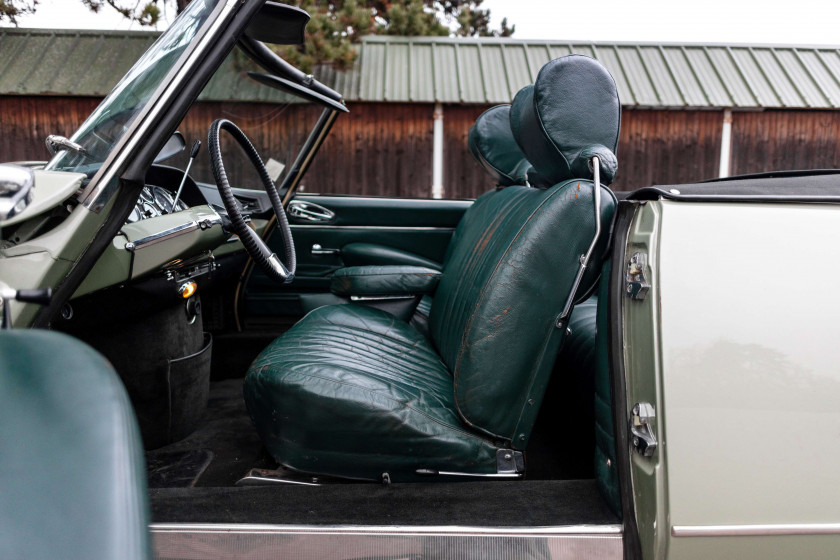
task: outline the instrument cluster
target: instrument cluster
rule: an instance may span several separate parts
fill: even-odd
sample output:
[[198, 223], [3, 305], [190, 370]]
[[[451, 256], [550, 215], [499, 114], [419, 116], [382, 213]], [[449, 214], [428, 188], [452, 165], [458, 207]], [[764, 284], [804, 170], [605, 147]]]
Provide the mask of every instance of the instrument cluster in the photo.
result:
[[146, 185], [142, 190], [135, 206], [127, 219], [127, 223], [133, 223], [138, 221], [188, 209], [190, 207], [180, 199], [173, 211], [174, 196], [169, 190], [159, 186]]

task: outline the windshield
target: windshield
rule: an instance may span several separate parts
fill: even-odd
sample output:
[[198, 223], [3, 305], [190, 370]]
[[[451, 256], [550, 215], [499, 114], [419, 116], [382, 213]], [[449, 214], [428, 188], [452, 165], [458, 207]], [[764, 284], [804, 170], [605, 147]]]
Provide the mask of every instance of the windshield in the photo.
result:
[[[272, 88], [252, 79], [240, 68], [242, 64], [234, 53], [222, 64], [177, 128], [186, 137], [188, 147], [196, 140], [202, 140], [202, 148], [190, 169], [190, 176], [198, 182], [216, 185], [205, 143], [210, 125], [216, 118], [225, 118], [236, 124], [246, 135], [265, 163], [269, 174], [279, 187], [288, 174], [324, 109], [305, 98]], [[246, 154], [229, 133], [221, 133], [220, 144], [226, 174], [232, 187], [263, 190], [262, 182]], [[165, 161], [165, 165], [185, 169], [190, 158], [188, 149]], [[239, 78], [235, 91], [231, 92], [229, 87], [231, 75]]]
[[45, 169], [85, 173], [89, 180], [98, 170], [135, 119], [150, 100], [213, 10], [218, 0], [193, 0], [185, 10], [138, 61], [75, 133], [70, 139], [83, 147], [86, 153], [78, 153], [71, 150], [59, 151]]

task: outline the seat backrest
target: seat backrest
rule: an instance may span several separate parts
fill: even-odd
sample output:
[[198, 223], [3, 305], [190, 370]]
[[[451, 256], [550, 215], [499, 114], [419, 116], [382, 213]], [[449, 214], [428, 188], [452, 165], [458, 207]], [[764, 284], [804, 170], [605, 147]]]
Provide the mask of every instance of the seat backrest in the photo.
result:
[[47, 331], [0, 331], [0, 528], [0, 558], [136, 559], [151, 558], [147, 528], [149, 520], [143, 448], [130, 401], [116, 373], [106, 360], [86, 345], [66, 335]]
[[481, 114], [471, 128], [468, 135], [468, 143], [470, 151], [474, 157], [499, 187], [505, 187], [513, 185], [525, 185], [528, 179], [527, 175], [532, 166], [519, 147], [513, 135], [510, 123], [510, 104], [493, 106]]
[[454, 248], [458, 245], [458, 239], [468, 235], [474, 230], [482, 231], [485, 225], [483, 215], [480, 209], [502, 188], [518, 185], [523, 186], [536, 176], [536, 172], [521, 150], [513, 135], [510, 122], [510, 105], [497, 105], [485, 111], [477, 118], [468, 135], [468, 146], [473, 156], [491, 177], [498, 188], [489, 191], [478, 197], [461, 219], [449, 245], [443, 262], [444, 268]]
[[[558, 319], [567, 301], [572, 295], [581, 260], [596, 236], [593, 182], [572, 174], [546, 190], [512, 186], [496, 193], [472, 211], [471, 221], [484, 227], [465, 228], [453, 241], [450, 257], [445, 265], [430, 313], [430, 334], [442, 358], [454, 375], [455, 401], [462, 419], [469, 425], [520, 450], [525, 448], [545, 390], [553, 362], [565, 332], [565, 325], [558, 329]], [[537, 171], [544, 177], [557, 177], [572, 171], [584, 177], [593, 173], [586, 166], [568, 164], [587, 150], [597, 149], [614, 173], [615, 160], [607, 146], [617, 135], [620, 107], [614, 81], [594, 59], [569, 65], [566, 57], [551, 62], [542, 69], [534, 86], [517, 95], [510, 116], [537, 121], [513, 126], [539, 136], [540, 142], [517, 140], [530, 161], [529, 150], [542, 153], [552, 146], [559, 151], [554, 159], [541, 159]], [[616, 199], [608, 189], [601, 187], [601, 232], [577, 293], [587, 293], [597, 281], [600, 267], [607, 248]], [[565, 127], [583, 112], [586, 119], [599, 118], [612, 122], [612, 129], [586, 143], [570, 142], [570, 149], [558, 141], [557, 122]], [[612, 88], [612, 96], [587, 96], [553, 100], [546, 108], [543, 93], [566, 81], [581, 81], [589, 87]], [[537, 107], [516, 107], [527, 102]]]

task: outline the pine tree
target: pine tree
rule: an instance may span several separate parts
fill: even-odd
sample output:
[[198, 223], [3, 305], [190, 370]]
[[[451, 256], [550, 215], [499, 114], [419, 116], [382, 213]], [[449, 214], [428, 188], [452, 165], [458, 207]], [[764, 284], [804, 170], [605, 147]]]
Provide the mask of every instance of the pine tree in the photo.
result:
[[0, 0], [0, 21], [7, 20], [16, 25], [18, 24], [18, 17], [28, 14], [34, 13], [38, 4], [38, 0]]

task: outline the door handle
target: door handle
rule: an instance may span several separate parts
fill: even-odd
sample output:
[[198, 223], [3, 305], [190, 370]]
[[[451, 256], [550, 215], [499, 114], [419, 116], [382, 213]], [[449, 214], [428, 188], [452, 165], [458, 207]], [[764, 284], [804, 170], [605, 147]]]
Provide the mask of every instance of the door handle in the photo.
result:
[[340, 253], [340, 249], [330, 248], [324, 248], [319, 244], [313, 244], [311, 248], [311, 255], [336, 255]]
[[293, 200], [288, 204], [287, 213], [291, 216], [300, 219], [312, 222], [331, 222], [335, 217], [335, 213], [328, 209], [314, 203], [297, 200]]

